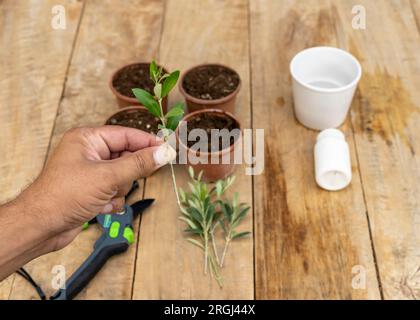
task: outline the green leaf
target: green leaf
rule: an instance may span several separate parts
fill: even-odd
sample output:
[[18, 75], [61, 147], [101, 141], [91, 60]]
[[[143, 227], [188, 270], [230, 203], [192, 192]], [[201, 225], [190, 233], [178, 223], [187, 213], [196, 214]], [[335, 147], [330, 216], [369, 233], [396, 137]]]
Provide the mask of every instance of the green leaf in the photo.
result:
[[233, 216], [233, 209], [230, 203], [228, 202], [226, 202], [225, 205], [229, 213], [229, 216]]
[[190, 221], [192, 220], [187, 218], [187, 217], [182, 216], [178, 218], [181, 220], [182, 220], [188, 224], [192, 229], [196, 229], [198, 228], [196, 224], [192, 221]]
[[178, 190], [181, 200], [181, 202], [185, 203], [187, 199], [187, 197], [185, 191], [181, 188], [178, 189]]
[[232, 223], [233, 223], [235, 227], [237, 225], [241, 222], [248, 212], [250, 208], [251, 207], [247, 207], [243, 209], [238, 215]]
[[218, 198], [220, 198], [223, 192], [223, 185], [221, 180], [220, 180], [216, 182], [216, 193]]
[[171, 131], [175, 131], [184, 114], [184, 111], [185, 107], [183, 103], [177, 103], [166, 115], [167, 121], [167, 125], [166, 123], [167, 128], [173, 130]]
[[225, 183], [224, 188], [224, 192], [232, 185], [236, 178], [235, 176], [231, 176], [229, 177], [224, 181]]
[[150, 65], [149, 68], [150, 78], [156, 83], [158, 79], [158, 74], [157, 76], [158, 68], [156, 62], [153, 60]]
[[173, 88], [176, 84], [179, 77], [180, 72], [178, 70], [173, 72], [164, 80], [162, 90], [162, 98], [168, 95], [169, 93]]
[[195, 208], [193, 209], [199, 210], [200, 208], [200, 204], [196, 201], [198, 200], [193, 198], [195, 197], [191, 198], [192, 199], [188, 200], [188, 204], [190, 208]]
[[201, 243], [196, 240], [191, 238], [187, 238], [186, 240], [202, 249], [204, 249], [204, 247]]
[[185, 207], [181, 206], [180, 211], [181, 209], [181, 211], [184, 215], [185, 216], [188, 218], [192, 217], [191, 216]]
[[210, 206], [208, 210], [207, 220], [211, 223], [213, 223], [215, 216], [216, 218], [214, 206]]
[[138, 88], [136, 88], [132, 89], [132, 91], [135, 96], [140, 103], [147, 108], [150, 113], [155, 116], [159, 118], [161, 117], [160, 107], [159, 107], [158, 103], [150, 93], [142, 89]]
[[[193, 183], [189, 182], [188, 181], [188, 185], [192, 194], [196, 193], [195, 192], [195, 187]], [[190, 170], [189, 169], [189, 174], [191, 174]]]
[[199, 211], [196, 209], [192, 207], [191, 207], [187, 209], [187, 210], [191, 217], [195, 220], [201, 225], [202, 225], [203, 220]]
[[175, 131], [177, 128], [179, 123], [182, 118], [182, 116], [178, 117], [175, 117], [169, 118], [166, 125], [168, 129], [172, 129], [170, 130]]
[[204, 232], [200, 229], [196, 228], [188, 228], [183, 231], [185, 232], [192, 233], [198, 235], [202, 235], [203, 233]]
[[234, 195], [233, 202], [233, 206], [234, 208], [237, 207], [238, 203], [238, 192], [235, 192]]
[[161, 99], [162, 84], [158, 83], [154, 86], [154, 92], [155, 96], [159, 99]]
[[228, 221], [230, 221], [230, 215], [226, 205], [222, 202], [220, 202], [220, 206], [223, 213], [223, 214]]
[[[193, 180], [194, 180], [194, 170], [192, 166], [189, 166], [188, 170], [190, 178]], [[190, 185], [190, 188], [193, 189], [195, 188], [191, 188], [191, 186]]]
[[166, 73], [160, 77], [160, 81], [164, 80], [165, 79], [171, 75]]
[[228, 232], [224, 223], [223, 219], [219, 219], [218, 221], [223, 230], [224, 234], [227, 235], [228, 233]]
[[232, 236], [232, 239], [236, 239], [244, 237], [252, 233], [250, 232], [239, 232], [241, 233], [237, 233]]
[[165, 116], [167, 118], [183, 116], [185, 107], [183, 103], [177, 103], [171, 108]]

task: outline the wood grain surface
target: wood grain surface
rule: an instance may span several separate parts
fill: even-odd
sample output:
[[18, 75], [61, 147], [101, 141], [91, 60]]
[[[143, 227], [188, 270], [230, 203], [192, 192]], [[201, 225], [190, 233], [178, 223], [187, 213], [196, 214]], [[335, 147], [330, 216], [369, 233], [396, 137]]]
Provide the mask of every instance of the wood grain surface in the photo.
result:
[[[224, 285], [220, 290], [215, 281], [203, 275], [201, 251], [185, 241], [184, 226], [179, 217], [168, 166], [141, 183], [141, 188], [130, 201], [152, 196], [157, 201], [136, 223], [137, 240], [127, 253], [111, 259], [77, 299], [395, 299], [420, 299], [420, 172], [419, 168], [420, 140], [420, 0], [325, 0], [315, 1], [293, 0], [139, 0], [122, 2], [117, 0], [44, 0], [35, 2], [3, 0], [0, 4], [0, 118], [3, 124], [0, 139], [0, 203], [14, 197], [35, 178], [65, 131], [72, 127], [101, 125], [117, 107], [107, 83], [112, 71], [126, 63], [156, 59], [170, 70], [184, 70], [198, 63], [217, 62], [226, 64], [237, 70], [242, 80], [242, 87], [236, 103], [236, 113], [244, 128], [265, 129], [265, 172], [254, 177], [245, 175], [244, 166], [237, 167], [234, 190], [240, 192], [240, 198], [254, 208], [244, 224], [244, 230], [253, 230], [253, 236], [234, 242], [223, 269]], [[289, 62], [299, 50], [316, 45], [332, 45], [348, 50], [358, 58], [363, 68], [363, 75], [348, 118], [342, 128], [350, 147], [353, 179], [349, 188], [339, 192], [325, 192], [315, 185], [313, 167], [313, 148], [317, 133], [300, 125], [294, 118]], [[90, 227], [65, 249], [39, 258], [25, 267], [50, 296], [54, 291], [51, 284], [53, 266], [64, 265], [69, 276], [89, 254], [99, 234], [99, 227]], [[0, 283], [0, 299], [38, 299], [30, 285], [18, 276], [13, 275]], [[63, 5], [66, 10], [67, 29], [55, 31], [51, 26], [51, 10], [54, 5]], [[354, 5], [362, 5], [366, 11], [366, 29], [359, 30], [352, 27]], [[178, 184], [184, 188], [188, 179], [184, 166], [175, 165]], [[170, 97], [170, 104], [183, 100], [177, 89]]]

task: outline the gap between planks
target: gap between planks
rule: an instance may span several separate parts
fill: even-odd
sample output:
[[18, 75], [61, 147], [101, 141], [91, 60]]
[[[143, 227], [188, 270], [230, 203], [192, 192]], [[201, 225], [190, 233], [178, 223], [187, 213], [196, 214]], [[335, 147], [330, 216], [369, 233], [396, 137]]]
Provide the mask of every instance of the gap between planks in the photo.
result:
[[410, 7], [416, 24], [417, 28], [417, 29], [420, 35], [420, 24], [419, 17], [417, 15], [416, 10], [416, 6], [420, 6], [420, 4], [414, 4], [414, 1], [417, 1], [415, 0], [410, 0]]
[[[361, 172], [359, 172], [359, 178], [361, 186], [362, 194], [366, 210], [365, 212], [367, 221], [367, 224], [373, 259], [378, 285], [379, 292], [381, 300], [384, 300], [384, 296], [382, 282], [378, 264], [377, 256], [375, 247], [374, 242], [372, 230], [371, 223], [369, 215], [368, 206], [363, 178]], [[358, 148], [355, 134], [354, 125], [352, 119], [350, 119], [350, 127], [353, 138], [353, 143], [355, 152], [355, 156], [359, 170], [360, 171], [361, 166], [360, 165], [360, 161]], [[354, 99], [358, 98], [355, 95]]]
[[[248, 53], [249, 57], [248, 61], [249, 85], [249, 89], [250, 121], [250, 125], [252, 132], [254, 128], [253, 121], [253, 83], [252, 60], [252, 54], [251, 50], [252, 48], [251, 25], [251, 18], [252, 20], [251, 11], [251, 7], [250, 0], [247, 0], [247, 6], [248, 28]], [[252, 210], [253, 222], [252, 227], [253, 249], [253, 263], [254, 297], [254, 301], [257, 296], [256, 263], [256, 250], [255, 225], [255, 186], [254, 175], [252, 175], [251, 178], [252, 205]], [[252, 145], [251, 148], [253, 158], [255, 155], [254, 145], [255, 147], [254, 136], [251, 140]]]

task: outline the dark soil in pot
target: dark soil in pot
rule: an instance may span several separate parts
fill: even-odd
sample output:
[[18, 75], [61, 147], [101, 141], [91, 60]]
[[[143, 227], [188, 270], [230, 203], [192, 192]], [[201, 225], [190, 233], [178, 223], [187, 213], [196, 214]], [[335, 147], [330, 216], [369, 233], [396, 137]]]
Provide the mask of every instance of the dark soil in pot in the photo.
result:
[[[218, 145], [212, 146], [211, 143], [211, 129], [226, 129], [230, 131], [239, 128], [239, 124], [231, 118], [223, 114], [213, 113], [203, 113], [195, 116], [188, 120], [187, 130], [188, 134], [195, 129], [202, 129], [206, 130], [207, 134], [208, 142], [208, 150], [211, 152], [219, 151], [225, 149], [229, 147], [237, 140], [238, 136], [231, 136], [229, 141], [224, 141], [220, 137]], [[198, 141], [188, 141], [188, 147], [194, 150], [193, 146]]]
[[[235, 167], [234, 156], [235, 152], [241, 146], [241, 136], [240, 132], [241, 128], [240, 122], [230, 113], [216, 108], [210, 109], [206, 109], [193, 112], [186, 115], [177, 130], [177, 135], [179, 143], [180, 152], [186, 152], [187, 157], [186, 160], [188, 166], [192, 166], [196, 173], [203, 171], [202, 181], [213, 182], [225, 178], [234, 172]], [[207, 134], [207, 140], [209, 144], [206, 149], [210, 152], [205, 152], [200, 144], [200, 138], [197, 137], [196, 141], [182, 141], [180, 138], [180, 131], [185, 124], [187, 127], [187, 138], [192, 130], [200, 128], [205, 130]], [[211, 129], [226, 129], [230, 130], [238, 129], [237, 135], [233, 135], [226, 143], [220, 136], [218, 143], [214, 143], [214, 147], [212, 147], [211, 138]], [[216, 158], [220, 161], [211, 162]], [[195, 157], [199, 158], [192, 161]], [[205, 159], [205, 162], [200, 161]], [[196, 160], [200, 160], [198, 163]]]
[[158, 127], [160, 120], [152, 115], [145, 109], [141, 107], [130, 107], [123, 109], [111, 116], [106, 122], [107, 125], [117, 125], [139, 129], [146, 132], [151, 133], [156, 135], [159, 130]]
[[133, 64], [127, 66], [116, 73], [112, 81], [112, 84], [117, 91], [122, 95], [130, 97], [135, 98], [135, 97], [132, 91], [133, 88], [141, 88], [153, 94], [153, 89], [154, 85], [149, 75], [149, 66], [146, 64]]
[[[151, 81], [149, 73], [150, 63], [134, 63], [126, 65], [115, 71], [112, 75], [109, 83], [111, 90], [115, 96], [118, 104], [120, 108], [131, 106], [141, 105], [134, 95], [132, 91], [133, 88], [141, 88], [147, 91], [153, 95], [153, 89], [154, 85], [152, 79]], [[167, 97], [165, 97], [162, 104], [163, 110], [166, 114], [167, 106]]]
[[188, 111], [193, 112], [205, 109], [220, 109], [234, 114], [235, 110], [235, 103], [236, 97], [239, 92], [241, 85], [241, 81], [237, 72], [226, 66], [218, 64], [206, 64], [196, 66], [188, 70], [183, 74], [179, 84], [180, 93], [185, 97], [187, 103]]
[[182, 85], [187, 93], [196, 98], [206, 100], [213, 100], [225, 97], [234, 92], [240, 83], [239, 75], [232, 70], [220, 65], [204, 65], [192, 70], [184, 77]]

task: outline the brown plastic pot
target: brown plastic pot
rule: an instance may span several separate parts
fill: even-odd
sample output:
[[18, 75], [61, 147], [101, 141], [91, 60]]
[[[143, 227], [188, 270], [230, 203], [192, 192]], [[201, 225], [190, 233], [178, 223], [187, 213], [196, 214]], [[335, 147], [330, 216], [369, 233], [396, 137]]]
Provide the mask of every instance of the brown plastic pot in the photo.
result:
[[[219, 109], [235, 114], [235, 105], [236, 97], [240, 90], [241, 86], [241, 80], [238, 73], [230, 67], [220, 64], [202, 64], [193, 67], [187, 70], [182, 76], [179, 82], [179, 89], [182, 95], [185, 97], [188, 109], [188, 112], [192, 112], [205, 109], [214, 108]], [[183, 86], [184, 79], [187, 74], [196, 69], [206, 66], [219, 66], [230, 70], [238, 74], [239, 80], [238, 86], [233, 92], [226, 96], [222, 98], [212, 100], [208, 100], [197, 98], [187, 93]]]
[[[241, 135], [230, 147], [214, 152], [202, 152], [193, 150], [183, 143], [179, 137], [179, 127], [176, 130], [180, 152], [186, 152], [187, 158], [187, 166], [193, 167], [195, 174], [203, 171], [202, 180], [208, 182], [213, 182], [227, 177], [235, 171], [234, 157], [235, 150], [241, 145]], [[218, 113], [227, 116], [236, 122], [239, 129], [241, 130], [241, 125], [238, 119], [234, 117], [231, 113], [218, 109], [205, 109], [192, 112], [186, 115], [183, 119], [180, 125], [184, 125], [190, 120], [201, 114], [208, 113]], [[203, 157], [203, 159], [207, 158], [207, 164], [192, 164], [190, 161], [190, 155], [194, 156]], [[225, 164], [221, 163], [223, 157], [228, 153], [230, 153], [230, 164]], [[219, 163], [211, 164], [210, 161], [212, 157], [219, 159]]]
[[[116, 75], [120, 72], [127, 67], [134, 65], [145, 65], [149, 66], [150, 64], [151, 63], [146, 63], [140, 62], [142, 63], [133, 63], [127, 64], [113, 72], [109, 82], [109, 85], [112, 92], [115, 96], [119, 107], [122, 108], [130, 106], [139, 106], [141, 105], [138, 100], [134, 97], [132, 97], [124, 95], [117, 91], [113, 84], [113, 80], [114, 80]], [[165, 114], [167, 110], [167, 97], [165, 97], [162, 102], [162, 106]], [[164, 72], [167, 72], [165, 68], [163, 68]]]

